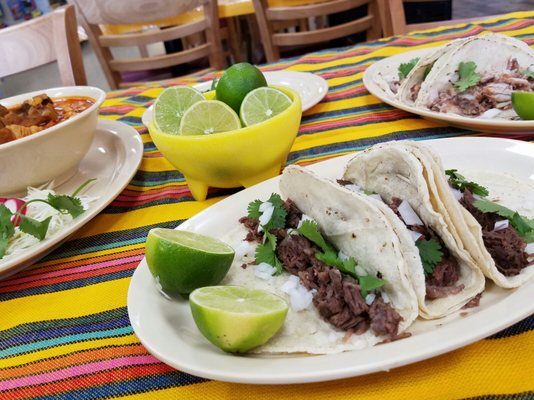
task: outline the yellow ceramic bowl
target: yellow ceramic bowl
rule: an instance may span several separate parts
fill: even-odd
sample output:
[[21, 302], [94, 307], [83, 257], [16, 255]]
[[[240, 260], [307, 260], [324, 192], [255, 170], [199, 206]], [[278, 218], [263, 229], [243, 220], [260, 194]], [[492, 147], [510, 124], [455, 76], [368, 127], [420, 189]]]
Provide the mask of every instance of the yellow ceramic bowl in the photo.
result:
[[[148, 127], [151, 138], [165, 158], [184, 175], [193, 196], [197, 200], [205, 200], [209, 186], [223, 188], [250, 186], [277, 175], [285, 164], [286, 158], [298, 132], [302, 112], [300, 99], [297, 93], [285, 87], [275, 87], [293, 99], [290, 107], [274, 117], [262, 123], [232, 131], [208, 135], [190, 136], [170, 135], [157, 130], [152, 119]], [[207, 99], [213, 99], [216, 93], [212, 91], [204, 94]]]

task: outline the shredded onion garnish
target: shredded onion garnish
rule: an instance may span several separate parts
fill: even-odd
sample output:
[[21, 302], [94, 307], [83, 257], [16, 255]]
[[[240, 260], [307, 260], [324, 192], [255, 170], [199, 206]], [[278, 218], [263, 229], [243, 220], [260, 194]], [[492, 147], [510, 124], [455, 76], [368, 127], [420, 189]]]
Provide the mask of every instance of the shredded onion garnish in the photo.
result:
[[495, 222], [493, 231], [498, 231], [503, 230], [509, 227], [509, 220], [505, 219], [507, 220], [500, 220]]
[[415, 212], [410, 205], [408, 201], [404, 200], [403, 200], [400, 205], [399, 204], [398, 210], [402, 218], [406, 225], [424, 225], [423, 223]]

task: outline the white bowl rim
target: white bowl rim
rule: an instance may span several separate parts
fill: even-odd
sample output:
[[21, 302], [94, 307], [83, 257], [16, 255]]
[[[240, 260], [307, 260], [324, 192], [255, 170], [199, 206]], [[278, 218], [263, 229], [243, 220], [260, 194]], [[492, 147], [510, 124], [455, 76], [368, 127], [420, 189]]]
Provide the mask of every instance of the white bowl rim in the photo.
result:
[[73, 92], [63, 96], [82, 96], [94, 98], [95, 103], [87, 109], [76, 115], [51, 127], [25, 137], [8, 142], [0, 145], [0, 152], [4, 150], [12, 148], [23, 143], [29, 142], [37, 138], [66, 127], [71, 124], [98, 109], [106, 98], [106, 94], [103, 90], [96, 87], [88, 86], [65, 86], [38, 90], [6, 98], [0, 100], [0, 104], [8, 108], [21, 103], [26, 100], [40, 94], [47, 94], [50, 98], [58, 97], [58, 94], [54, 95], [53, 92]]

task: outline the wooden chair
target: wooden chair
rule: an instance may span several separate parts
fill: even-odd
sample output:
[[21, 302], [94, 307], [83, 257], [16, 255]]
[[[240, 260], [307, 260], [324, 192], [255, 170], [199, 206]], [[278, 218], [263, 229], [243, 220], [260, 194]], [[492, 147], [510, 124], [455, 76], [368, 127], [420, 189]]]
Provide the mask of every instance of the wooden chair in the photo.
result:
[[73, 6], [65, 6], [51, 13], [11, 27], [0, 29], [0, 78], [14, 74], [40, 66], [57, 60], [62, 83], [67, 86], [78, 85], [86, 85], [87, 83], [77, 29], [75, 10]]
[[497, 17], [495, 16], [488, 16], [462, 19], [448, 20], [434, 22], [411, 24], [407, 24], [404, 9], [404, 0], [379, 0], [383, 3], [381, 6], [381, 12], [382, 24], [385, 36], [389, 36], [406, 34], [410, 32], [430, 29], [442, 26], [450, 26], [465, 23], [470, 23], [474, 21], [482, 21]]
[[[267, 0], [253, 0], [257, 22], [266, 57], [268, 62], [274, 62], [280, 58], [280, 49], [289, 47], [316, 44], [362, 32], [367, 32], [367, 39], [372, 40], [381, 37], [381, 21], [377, 0], [331, 0], [300, 5], [270, 7]], [[360, 7], [365, 5], [369, 6], [367, 16], [334, 26], [324, 26], [325, 17], [331, 14], [343, 12]], [[299, 21], [299, 27], [303, 21], [311, 18], [317, 21], [315, 30], [305, 30], [301, 29], [297, 32], [277, 32], [276, 26], [287, 26], [288, 21]]]
[[[70, 0], [77, 8], [82, 25], [86, 30], [91, 43], [112, 89], [136, 85], [140, 82], [125, 82], [121, 73], [128, 72], [158, 70], [202, 59], [208, 58], [210, 66], [215, 69], [223, 69], [223, 62], [219, 28], [218, 9], [216, 0], [104, 0]], [[139, 58], [115, 58], [111, 51], [111, 47], [132, 46], [142, 48], [149, 44], [196, 36], [198, 33], [206, 36], [203, 44], [174, 53], [149, 56], [147, 51], [142, 51]], [[203, 16], [192, 22], [181, 25], [171, 26], [164, 29], [157, 29], [124, 34], [103, 34], [99, 25], [121, 25], [136, 24], [149, 25], [153, 22], [193, 10], [201, 6], [203, 10]]]

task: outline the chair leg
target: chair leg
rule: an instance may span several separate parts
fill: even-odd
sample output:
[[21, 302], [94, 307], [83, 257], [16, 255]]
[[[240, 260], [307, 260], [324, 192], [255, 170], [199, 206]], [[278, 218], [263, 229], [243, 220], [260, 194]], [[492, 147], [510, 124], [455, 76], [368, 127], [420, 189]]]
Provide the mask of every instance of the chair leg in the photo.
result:
[[240, 47], [241, 38], [239, 24], [236, 17], [231, 17], [226, 19], [228, 30], [228, 43], [233, 60], [234, 63], [239, 63], [242, 61], [241, 52], [241, 45]]

